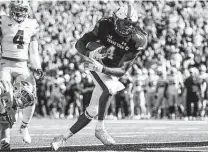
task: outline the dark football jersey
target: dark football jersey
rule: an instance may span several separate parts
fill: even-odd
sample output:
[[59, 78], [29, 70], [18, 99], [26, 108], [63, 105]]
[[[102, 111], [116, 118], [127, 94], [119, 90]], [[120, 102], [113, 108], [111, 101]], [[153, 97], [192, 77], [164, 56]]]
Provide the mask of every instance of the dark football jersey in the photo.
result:
[[185, 80], [185, 84], [184, 82], [186, 89], [187, 87], [187, 93], [189, 93], [193, 94], [194, 93], [199, 94], [201, 91], [200, 84], [201, 86], [202, 80], [198, 77], [189, 77]]
[[139, 51], [145, 47], [147, 42], [146, 33], [144, 32], [138, 27], [136, 29], [132, 34], [127, 37], [122, 36], [117, 33], [114, 28], [114, 22], [112, 17], [107, 17], [109, 18], [104, 18], [99, 21], [96, 25], [93, 31], [97, 36], [100, 41], [100, 43], [104, 45], [107, 49], [107, 53], [106, 57], [102, 59], [101, 63], [108, 67], [120, 67], [120, 66], [124, 60], [133, 60], [136, 56]]

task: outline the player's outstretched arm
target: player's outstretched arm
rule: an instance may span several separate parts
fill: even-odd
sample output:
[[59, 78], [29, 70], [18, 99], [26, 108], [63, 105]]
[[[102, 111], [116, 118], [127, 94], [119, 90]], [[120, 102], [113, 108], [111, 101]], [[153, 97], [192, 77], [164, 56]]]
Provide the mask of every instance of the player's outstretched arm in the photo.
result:
[[127, 71], [132, 64], [134, 62], [130, 61], [126, 61], [128, 62], [123, 62], [121, 66], [122, 67], [115, 68], [111, 68], [104, 66], [102, 72], [103, 73], [109, 75], [115, 76], [118, 77], [122, 77]]
[[107, 67], [103, 65], [97, 61], [93, 59], [89, 58], [84, 62], [84, 65], [85, 69], [92, 70], [90, 71], [95, 71], [103, 73], [107, 75], [111, 75], [117, 77], [121, 77], [126, 73], [129, 68], [133, 64], [136, 57], [131, 59], [128, 58], [130, 57], [124, 56], [120, 62], [118, 67], [113, 68]]
[[44, 76], [41, 66], [40, 58], [38, 48], [38, 44], [37, 37], [34, 35], [31, 39], [30, 45], [29, 48], [29, 59], [31, 66], [31, 67], [34, 71], [36, 74], [36, 79], [41, 80], [45, 77]]
[[35, 69], [41, 69], [41, 65], [38, 49], [38, 42], [36, 36], [33, 36], [31, 39], [30, 45], [29, 48], [29, 60], [32, 68]]

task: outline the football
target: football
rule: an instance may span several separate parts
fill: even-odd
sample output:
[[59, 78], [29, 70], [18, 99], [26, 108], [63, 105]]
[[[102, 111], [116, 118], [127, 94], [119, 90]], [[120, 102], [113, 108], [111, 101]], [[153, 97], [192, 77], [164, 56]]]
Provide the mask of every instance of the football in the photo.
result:
[[98, 42], [89, 42], [86, 46], [86, 48], [92, 51], [100, 47], [104, 47], [102, 48], [106, 47]]

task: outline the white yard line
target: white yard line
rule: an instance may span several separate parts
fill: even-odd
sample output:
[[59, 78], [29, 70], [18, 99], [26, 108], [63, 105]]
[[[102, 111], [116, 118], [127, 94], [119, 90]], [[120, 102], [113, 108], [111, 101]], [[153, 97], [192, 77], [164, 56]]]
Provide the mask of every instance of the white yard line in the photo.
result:
[[[175, 131], [163, 132], [165, 131], [151, 131], [149, 132], [127, 132], [123, 133], [125, 132], [121, 133], [110, 133], [110, 134], [115, 136], [116, 137], [134, 137], [145, 136], [153, 134], [181, 134], [181, 132]], [[34, 136], [42, 136], [40, 137], [47, 136], [53, 136], [60, 135], [60, 133], [46, 133], [40, 134], [32, 133], [29, 135]], [[189, 133], [194, 134], [204, 133], [208, 134], [208, 131], [184, 131], [182, 132], [184, 136], [184, 134], [189, 134], [191, 134]], [[94, 132], [86, 133], [83, 132], [83, 134], [81, 131], [79, 135], [93, 135], [94, 137]], [[14, 135], [11, 136], [18, 137], [22, 135], [19, 134], [16, 134]], [[80, 136], [75, 136], [78, 137]]]
[[191, 131], [192, 130], [200, 130], [200, 128], [196, 128], [186, 127], [181, 127], [179, 128], [175, 128], [178, 130], [186, 130], [184, 131], [189, 130]]
[[146, 137], [148, 135], [144, 135], [140, 134], [141, 135], [116, 135], [115, 137], [115, 135], [112, 137], [122, 138], [126, 138], [126, 137], [130, 138], [141, 137]]
[[147, 130], [151, 129], [154, 130], [152, 129], [156, 130], [160, 130], [169, 128], [173, 128], [171, 127], [165, 127], [157, 126], [159, 127], [154, 126], [156, 127], [145, 127], [142, 129]]
[[202, 124], [208, 124], [208, 121], [178, 121], [172, 120], [174, 121], [160, 120], [115, 120], [117, 121], [113, 120], [106, 120], [106, 123], [113, 124], [165, 124], [163, 125], [168, 124], [177, 124], [175, 125], [184, 124], [191, 124], [195, 125]]

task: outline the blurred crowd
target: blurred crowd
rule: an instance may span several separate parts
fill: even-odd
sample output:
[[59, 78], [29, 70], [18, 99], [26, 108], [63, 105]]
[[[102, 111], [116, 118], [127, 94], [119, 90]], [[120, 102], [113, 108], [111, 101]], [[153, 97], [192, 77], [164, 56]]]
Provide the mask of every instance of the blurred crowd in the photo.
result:
[[[208, 114], [207, 108], [208, 98], [207, 94], [208, 88], [208, 76], [207, 72], [208, 60], [208, 41], [207, 37], [208, 33], [208, 2], [203, 1], [135, 1], [134, 5], [142, 16], [139, 21], [141, 26], [148, 34], [148, 44], [146, 49], [142, 52], [135, 62], [133, 66], [121, 80], [127, 88], [119, 93], [112, 100], [108, 113], [108, 119], [151, 119], [149, 118], [185, 119], [189, 120], [206, 118]], [[32, 10], [31, 17], [36, 18], [40, 26], [39, 36], [40, 50], [40, 54], [42, 58], [42, 67], [46, 75], [45, 80], [38, 83], [38, 102], [36, 108], [36, 115], [40, 116], [60, 118], [73, 118], [79, 116], [89, 103], [92, 91], [94, 86], [91, 78], [84, 69], [82, 63], [82, 58], [78, 55], [74, 45], [79, 38], [85, 33], [91, 30], [97, 21], [104, 16], [109, 16], [121, 4], [126, 2], [118, 1], [102, 0], [104, 1], [53, 1], [49, 2], [31, 1]], [[3, 14], [8, 11], [8, 4], [0, 2], [0, 13]]]

